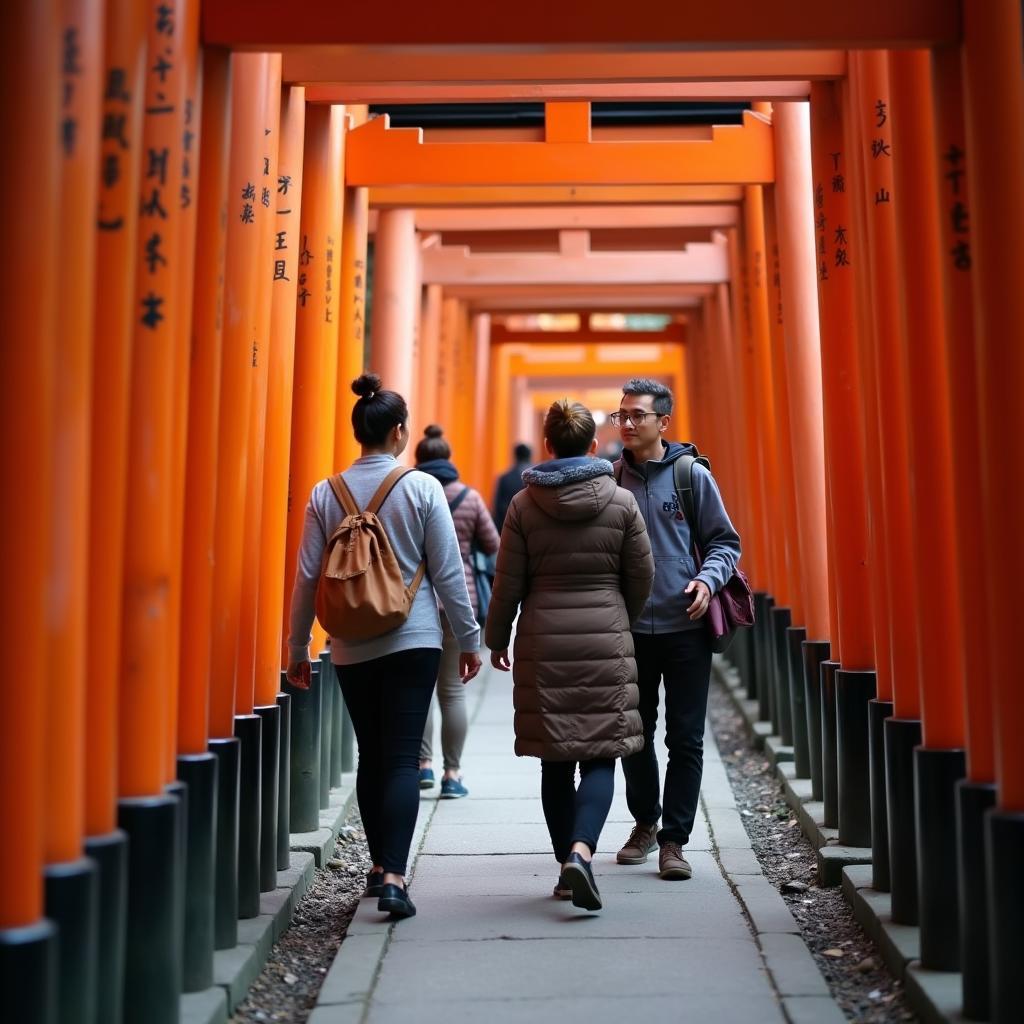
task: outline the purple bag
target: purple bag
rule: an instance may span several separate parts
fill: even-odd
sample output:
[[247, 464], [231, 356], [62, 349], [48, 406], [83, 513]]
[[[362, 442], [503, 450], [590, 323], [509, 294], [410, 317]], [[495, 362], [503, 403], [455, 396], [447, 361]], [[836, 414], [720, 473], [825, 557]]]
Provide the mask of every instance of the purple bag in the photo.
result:
[[[719, 592], [712, 595], [705, 617], [710, 636], [713, 653], [722, 653], [729, 647], [738, 628], [754, 626], [754, 604], [753, 595], [746, 576], [742, 570], [736, 569]], [[674, 465], [674, 481], [680, 502], [690, 524], [697, 572], [702, 568], [703, 556], [695, 534], [696, 523], [691, 476], [693, 463], [698, 459], [684, 454]], [[706, 464], [708, 460], [701, 458], [702, 464]]]

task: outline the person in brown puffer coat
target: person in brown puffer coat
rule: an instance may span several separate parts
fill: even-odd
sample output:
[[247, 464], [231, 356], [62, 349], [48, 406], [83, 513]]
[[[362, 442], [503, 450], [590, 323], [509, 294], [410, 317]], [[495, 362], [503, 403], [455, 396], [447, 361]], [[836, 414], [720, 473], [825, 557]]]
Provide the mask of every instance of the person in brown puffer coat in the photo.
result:
[[[553, 459], [523, 473], [527, 487], [513, 498], [502, 531], [493, 592], [484, 632], [494, 667], [509, 670], [508, 648], [513, 622], [520, 611], [514, 650], [515, 753], [542, 759], [542, 802], [555, 856], [562, 868], [555, 894], [591, 911], [602, 907], [590, 864], [614, 794], [614, 759], [636, 753], [643, 745], [636, 667], [630, 625], [647, 603], [654, 577], [654, 564], [644, 521], [632, 495], [615, 484], [611, 463], [596, 458], [595, 421], [585, 406], [563, 399], [550, 406], [545, 422], [545, 447]], [[578, 791], [574, 783], [577, 762], [582, 774]]]

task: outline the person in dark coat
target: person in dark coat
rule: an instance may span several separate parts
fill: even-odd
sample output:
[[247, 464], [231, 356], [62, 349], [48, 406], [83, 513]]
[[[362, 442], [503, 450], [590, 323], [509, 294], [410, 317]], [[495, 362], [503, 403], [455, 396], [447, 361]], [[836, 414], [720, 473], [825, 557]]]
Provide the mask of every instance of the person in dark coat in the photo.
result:
[[[527, 487], [512, 499], [502, 533], [494, 587], [484, 633], [493, 666], [506, 672], [510, 667], [508, 650], [513, 623], [519, 613], [513, 658], [515, 754], [542, 760], [542, 802], [555, 856], [562, 868], [555, 894], [589, 910], [601, 909], [601, 902], [590, 864], [614, 794], [614, 759], [636, 753], [644, 745], [631, 626], [648, 600], [654, 577], [654, 564], [644, 521], [633, 496], [615, 484], [611, 463], [595, 457], [595, 421], [585, 406], [562, 399], [551, 406], [545, 421], [545, 448], [553, 459], [523, 473]], [[581, 775], [578, 791], [574, 783], [577, 764]]]
[[515, 464], [497, 479], [494, 500], [494, 522], [500, 533], [510, 504], [514, 496], [524, 488], [522, 477], [524, 470], [528, 469], [532, 460], [532, 450], [528, 445], [521, 443], [516, 445], [513, 452]]

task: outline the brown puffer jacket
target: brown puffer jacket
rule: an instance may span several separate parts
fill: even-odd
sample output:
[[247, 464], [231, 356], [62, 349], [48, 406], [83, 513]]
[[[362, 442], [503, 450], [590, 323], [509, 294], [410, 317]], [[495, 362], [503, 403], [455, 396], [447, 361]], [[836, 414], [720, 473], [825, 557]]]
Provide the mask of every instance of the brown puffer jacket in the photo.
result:
[[516, 755], [564, 761], [623, 757], [640, 750], [643, 744], [636, 665], [630, 623], [642, 611], [651, 591], [655, 567], [644, 521], [631, 493], [615, 485], [611, 464], [600, 458], [558, 459], [523, 473], [528, 487], [514, 497], [502, 530], [495, 582], [485, 630], [486, 645], [493, 651], [508, 648], [513, 621], [522, 602], [513, 655]]

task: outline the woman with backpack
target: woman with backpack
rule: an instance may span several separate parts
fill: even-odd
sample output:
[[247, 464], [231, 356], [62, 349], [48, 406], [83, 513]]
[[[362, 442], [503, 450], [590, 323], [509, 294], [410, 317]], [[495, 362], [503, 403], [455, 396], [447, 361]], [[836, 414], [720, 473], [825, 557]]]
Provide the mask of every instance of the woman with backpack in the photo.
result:
[[[442, 486], [456, 529], [471, 603], [477, 620], [482, 622], [487, 609], [482, 597], [474, 564], [474, 555], [493, 555], [498, 549], [499, 537], [488, 509], [480, 493], [460, 482], [458, 470], [451, 461], [451, 450], [441, 427], [432, 424], [427, 427], [415, 450], [417, 469], [434, 477]], [[464, 686], [458, 671], [459, 647], [442, 604], [440, 611], [444, 638], [437, 684], [437, 702], [440, 706], [442, 751], [444, 770], [441, 782], [440, 799], [454, 799], [469, 795], [460, 775], [461, 758], [468, 727]], [[428, 712], [420, 753], [420, 788], [431, 789], [435, 782], [432, 764], [434, 724], [433, 701]]]
[[[561, 870], [554, 894], [590, 911], [603, 906], [590, 864], [613, 797], [615, 759], [634, 753], [644, 745], [631, 626], [647, 602], [654, 577], [654, 564], [644, 521], [633, 496], [615, 484], [612, 464], [596, 457], [595, 420], [583, 405], [563, 399], [551, 405], [544, 423], [544, 445], [551, 459], [522, 474], [527, 487], [513, 498], [502, 531], [494, 587], [484, 633], [494, 667], [507, 672], [510, 666], [508, 647], [513, 622], [519, 612], [513, 661], [516, 755], [540, 757], [542, 803], [554, 853]], [[578, 789], [574, 783], [577, 764], [582, 775]]]
[[443, 640], [436, 599], [443, 599], [459, 651], [458, 673], [464, 683], [479, 672], [479, 628], [472, 609], [453, 521], [441, 485], [432, 477], [397, 465], [409, 441], [407, 402], [397, 393], [383, 390], [380, 376], [365, 373], [351, 385], [358, 398], [352, 412], [353, 431], [363, 454], [344, 472], [315, 485], [308, 503], [291, 602], [288, 677], [291, 684], [307, 689], [310, 677], [309, 648], [314, 610], [331, 636], [331, 656], [358, 743], [357, 795], [372, 862], [364, 894], [378, 897], [378, 909], [400, 918], [416, 914], [405, 884], [407, 860], [419, 806], [418, 761], [424, 725], [441, 658]]

